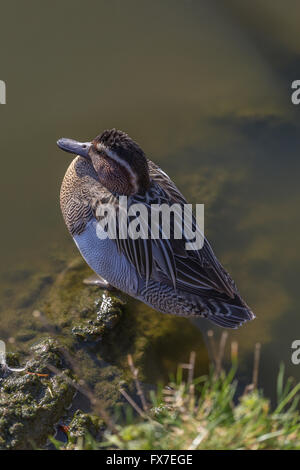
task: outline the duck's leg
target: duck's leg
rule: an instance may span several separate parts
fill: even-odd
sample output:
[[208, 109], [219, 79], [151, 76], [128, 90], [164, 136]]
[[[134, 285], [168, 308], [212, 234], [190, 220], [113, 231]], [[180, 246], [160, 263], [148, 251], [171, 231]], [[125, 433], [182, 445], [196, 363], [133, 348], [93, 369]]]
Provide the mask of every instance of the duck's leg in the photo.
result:
[[84, 279], [83, 282], [84, 284], [88, 285], [92, 285], [97, 286], [101, 288], [104, 288], [109, 290], [113, 290], [115, 288], [109, 284], [105, 279], [100, 276], [96, 274], [94, 274], [89, 277]]

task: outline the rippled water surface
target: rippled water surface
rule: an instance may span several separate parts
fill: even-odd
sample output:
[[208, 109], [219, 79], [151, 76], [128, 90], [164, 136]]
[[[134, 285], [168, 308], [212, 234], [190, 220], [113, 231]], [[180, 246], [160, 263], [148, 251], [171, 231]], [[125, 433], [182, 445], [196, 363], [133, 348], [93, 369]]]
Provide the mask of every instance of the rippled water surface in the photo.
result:
[[[57, 149], [55, 141], [62, 136], [88, 140], [107, 128], [116, 127], [126, 131], [139, 142], [149, 157], [159, 164], [171, 176], [190, 202], [205, 204], [206, 233], [218, 256], [235, 279], [241, 292], [258, 317], [255, 321], [230, 335], [230, 339], [239, 341], [240, 375], [247, 381], [251, 376], [253, 349], [256, 342], [263, 343], [259, 382], [271, 394], [280, 361], [285, 361], [288, 373], [299, 379], [300, 368], [291, 364], [291, 342], [300, 337], [299, 292], [299, 109], [291, 104], [291, 82], [299, 77], [300, 52], [297, 18], [300, 12], [299, 4], [291, 0], [281, 4], [268, 1], [223, 2], [200, 1], [130, 2], [110, 1], [18, 2], [14, 0], [2, 7], [0, 79], [6, 80], [8, 104], [0, 106], [1, 198], [0, 337], [6, 341], [13, 338], [12, 348], [21, 349], [38, 339], [40, 333], [31, 314], [35, 302], [47, 288], [47, 278], [59, 275], [65, 263], [77, 256], [77, 251], [64, 225], [59, 208], [59, 187], [71, 157]], [[161, 315], [132, 300], [128, 307], [128, 327], [138, 331], [137, 351], [144, 351], [143, 368], [144, 380], [150, 383], [165, 379], [178, 362], [187, 362], [191, 348], [197, 352], [199, 373], [207, 369], [206, 332], [208, 327], [205, 323]], [[140, 319], [156, 325], [151, 336], [146, 328], [138, 327]], [[118, 366], [122, 367], [130, 348], [123, 347]], [[33, 288], [35, 276], [46, 278]]]

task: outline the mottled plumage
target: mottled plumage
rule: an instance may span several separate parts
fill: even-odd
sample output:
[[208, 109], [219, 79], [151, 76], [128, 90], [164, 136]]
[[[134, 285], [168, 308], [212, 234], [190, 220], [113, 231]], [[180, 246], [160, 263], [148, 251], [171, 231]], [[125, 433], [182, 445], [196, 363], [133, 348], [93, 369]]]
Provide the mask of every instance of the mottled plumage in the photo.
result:
[[[253, 313], [241, 298], [232, 279], [216, 258], [206, 238], [203, 248], [197, 251], [185, 250], [186, 237], [178, 240], [172, 236], [168, 239], [132, 239], [100, 240], [96, 232], [99, 219], [98, 210], [100, 205], [107, 203], [113, 204], [118, 211], [118, 196], [125, 194], [128, 198], [128, 207], [136, 203], [141, 203], [150, 209], [152, 204], [185, 204], [186, 200], [168, 176], [156, 165], [145, 157], [143, 150], [126, 134], [115, 129], [105, 131], [91, 142], [83, 144], [67, 139], [61, 139], [57, 144], [64, 150], [81, 155], [73, 160], [66, 173], [62, 184], [60, 199], [62, 212], [67, 227], [83, 257], [93, 270], [113, 286], [146, 303], [161, 312], [192, 316], [202, 316], [223, 327], [236, 328], [246, 321], [254, 318]], [[171, 236], [175, 229], [171, 225]], [[192, 221], [196, 228], [196, 220]]]

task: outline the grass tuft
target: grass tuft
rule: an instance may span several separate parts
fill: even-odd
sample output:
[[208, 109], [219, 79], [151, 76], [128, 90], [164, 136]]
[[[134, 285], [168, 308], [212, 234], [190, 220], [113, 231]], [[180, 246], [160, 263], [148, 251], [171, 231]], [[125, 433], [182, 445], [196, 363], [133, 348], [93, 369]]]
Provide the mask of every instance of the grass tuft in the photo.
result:
[[[272, 410], [270, 402], [257, 387], [260, 352], [260, 344], [255, 345], [252, 383], [247, 386], [243, 394], [238, 398], [236, 397], [237, 385], [236, 375], [238, 360], [238, 346], [235, 342], [231, 344], [232, 367], [227, 373], [222, 367], [222, 362], [227, 336], [223, 333], [218, 349], [215, 344], [212, 332], [208, 332], [213, 351], [214, 362], [207, 376], [194, 378], [195, 353], [191, 353], [189, 363], [179, 365], [177, 374], [166, 387], [157, 387], [157, 392], [151, 391], [147, 399], [143, 392], [142, 386], [138, 379], [138, 371], [135, 367], [131, 356], [127, 357], [135, 382], [140, 404], [136, 403], [125, 391], [121, 390], [128, 403], [125, 414], [127, 417], [124, 423], [115, 423], [115, 430], [107, 428], [100, 443], [87, 434], [77, 442], [67, 444], [67, 448], [78, 449], [98, 449], [105, 448], [133, 450], [153, 450], [242, 449], [300, 449], [300, 423], [299, 414], [300, 384], [293, 386], [291, 378], [285, 381], [283, 364], [280, 365], [277, 383], [277, 406]], [[52, 440], [58, 448], [66, 448], [66, 445], [60, 444]]]

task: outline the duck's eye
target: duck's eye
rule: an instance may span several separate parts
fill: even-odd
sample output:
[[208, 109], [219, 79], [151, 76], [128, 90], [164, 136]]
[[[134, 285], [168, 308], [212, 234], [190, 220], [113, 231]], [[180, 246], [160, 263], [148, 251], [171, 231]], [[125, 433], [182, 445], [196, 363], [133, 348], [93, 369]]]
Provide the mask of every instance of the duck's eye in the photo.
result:
[[85, 145], [84, 143], [82, 146], [83, 149], [86, 149], [87, 147], [86, 143]]

